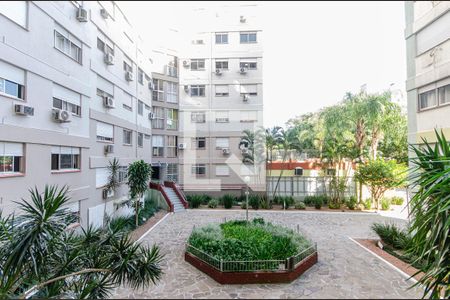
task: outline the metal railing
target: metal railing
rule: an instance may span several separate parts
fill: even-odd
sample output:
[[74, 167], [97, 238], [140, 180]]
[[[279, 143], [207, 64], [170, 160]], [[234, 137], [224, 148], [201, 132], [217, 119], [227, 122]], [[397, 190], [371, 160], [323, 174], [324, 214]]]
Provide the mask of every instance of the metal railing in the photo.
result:
[[243, 261], [225, 261], [214, 257], [191, 245], [186, 244], [186, 251], [200, 260], [208, 264], [221, 272], [247, 272], [268, 271], [272, 272], [289, 271], [296, 267], [305, 259], [317, 251], [317, 245], [315, 244], [295, 255], [283, 260], [265, 260]]

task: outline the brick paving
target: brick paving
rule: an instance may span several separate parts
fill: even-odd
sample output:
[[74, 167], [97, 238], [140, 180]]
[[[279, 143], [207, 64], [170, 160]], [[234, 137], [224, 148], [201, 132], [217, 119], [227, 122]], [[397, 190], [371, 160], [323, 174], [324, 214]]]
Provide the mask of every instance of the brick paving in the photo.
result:
[[163, 265], [164, 275], [158, 284], [144, 290], [133, 290], [127, 287], [120, 287], [114, 293], [114, 297], [121, 298], [284, 298], [421, 298], [422, 291], [418, 288], [407, 289], [413, 284], [392, 268], [354, 243], [348, 238], [378, 238], [370, 229], [372, 222], [393, 222], [402, 226], [406, 223], [402, 220], [387, 218], [376, 214], [324, 212], [276, 212], [250, 211], [250, 217], [263, 217], [268, 221], [296, 229], [298, 224], [300, 231], [318, 244], [319, 262], [292, 283], [282, 284], [221, 285], [183, 260], [185, 242], [194, 226], [200, 226], [213, 222], [221, 223], [224, 219], [245, 218], [245, 211], [201, 210], [188, 210], [187, 212], [170, 215], [147, 235], [141, 242], [159, 245], [165, 256]]

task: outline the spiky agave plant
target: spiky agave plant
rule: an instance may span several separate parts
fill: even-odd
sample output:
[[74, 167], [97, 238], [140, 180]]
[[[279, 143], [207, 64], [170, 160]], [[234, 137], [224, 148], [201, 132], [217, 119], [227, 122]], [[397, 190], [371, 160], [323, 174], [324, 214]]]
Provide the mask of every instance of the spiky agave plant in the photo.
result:
[[0, 298], [24, 298], [28, 297], [49, 298], [105, 298], [109, 296], [111, 289], [125, 283], [135, 288], [144, 287], [159, 280], [162, 273], [160, 266], [162, 256], [156, 246], [150, 247], [135, 243], [125, 234], [119, 230], [109, 228], [101, 229], [87, 228], [82, 230], [80, 235], [66, 229], [71, 221], [67, 216], [67, 211], [63, 206], [69, 199], [67, 195], [67, 186], [59, 190], [56, 186], [46, 187], [43, 195], [36, 189], [31, 191], [32, 201], [18, 204], [23, 213], [16, 218], [0, 216]]
[[416, 156], [411, 159], [414, 166], [411, 178], [415, 194], [411, 200], [411, 213], [413, 218], [410, 229], [412, 237], [412, 245], [408, 252], [415, 255], [423, 262], [425, 275], [419, 280], [418, 284], [422, 284], [425, 288], [423, 297], [450, 299], [450, 144], [446, 139], [442, 131], [440, 135], [435, 129], [436, 139], [434, 146], [423, 138], [423, 145], [419, 147], [411, 146]]

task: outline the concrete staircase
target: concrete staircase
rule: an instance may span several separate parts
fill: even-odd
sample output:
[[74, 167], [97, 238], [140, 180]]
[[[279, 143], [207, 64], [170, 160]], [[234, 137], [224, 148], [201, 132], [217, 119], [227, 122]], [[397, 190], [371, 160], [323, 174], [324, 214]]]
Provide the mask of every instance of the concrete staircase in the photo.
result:
[[173, 189], [173, 188], [165, 186], [162, 186], [162, 188], [168, 197], [171, 203], [173, 204], [175, 213], [186, 211], [180, 199], [176, 193]]

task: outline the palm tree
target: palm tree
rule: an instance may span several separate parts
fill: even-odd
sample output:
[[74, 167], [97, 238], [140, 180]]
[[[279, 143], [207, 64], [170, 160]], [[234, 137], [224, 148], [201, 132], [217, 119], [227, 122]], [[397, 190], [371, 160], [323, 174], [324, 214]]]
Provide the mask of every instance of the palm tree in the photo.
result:
[[242, 154], [243, 156], [243, 160], [242, 160], [244, 164], [254, 164], [255, 160], [255, 133], [252, 131], [247, 129], [243, 131], [243, 135], [239, 143], [239, 148], [243, 150]]
[[[272, 162], [273, 152], [275, 148], [279, 143], [281, 138], [281, 132], [282, 128], [279, 126], [273, 126], [275, 127], [265, 129], [265, 136], [266, 152], [267, 164], [271, 163]], [[269, 171], [269, 176], [271, 176], [271, 168]]]
[[31, 297], [44, 298], [108, 298], [111, 290], [121, 284], [127, 284], [134, 288], [144, 288], [158, 281], [162, 273], [160, 265], [162, 257], [157, 246], [150, 247], [135, 243], [117, 227], [113, 228], [95, 229], [90, 227], [77, 234], [67, 226], [73, 222], [73, 218], [64, 206], [69, 202], [68, 187], [46, 186], [44, 192], [40, 193], [37, 188], [30, 190], [31, 201], [17, 202], [21, 214], [17, 216], [0, 217], [0, 298], [27, 298]]
[[[110, 160], [107, 169], [109, 173], [108, 180], [108, 182], [106, 186], [106, 190], [111, 191], [115, 191], [120, 185], [119, 178], [119, 174], [120, 164], [118, 159], [114, 158], [111, 162]], [[107, 201], [105, 199], [104, 208], [104, 226], [107, 221], [107, 217], [106, 212]]]

